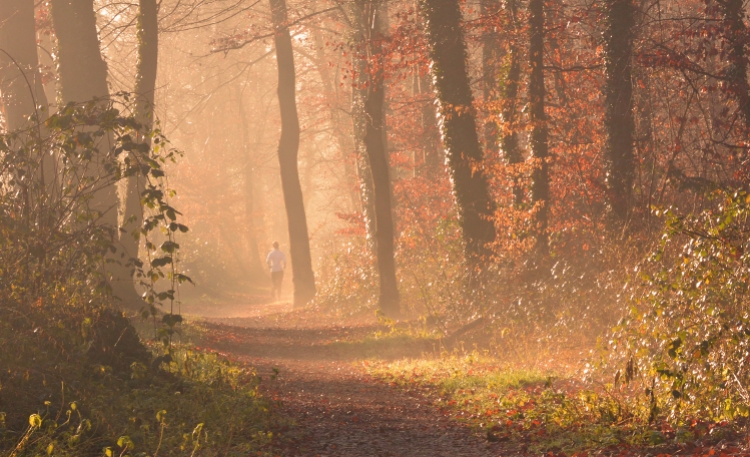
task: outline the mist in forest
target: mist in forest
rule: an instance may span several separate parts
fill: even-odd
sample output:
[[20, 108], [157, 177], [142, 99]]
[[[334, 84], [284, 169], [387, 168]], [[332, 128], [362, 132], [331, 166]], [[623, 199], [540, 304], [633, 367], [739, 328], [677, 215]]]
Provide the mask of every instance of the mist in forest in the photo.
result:
[[750, 79], [748, 3], [737, 0], [0, 0], [0, 457], [25, 455], [318, 455], [630, 455], [749, 455], [746, 418], [750, 416], [750, 245]]
[[[399, 316], [427, 316], [455, 325], [500, 312], [558, 314], [557, 306], [582, 288], [596, 304], [618, 302], [613, 291], [636, 261], [646, 255], [663, 230], [663, 214], [690, 215], [715, 206], [711, 191], [744, 189], [744, 140], [750, 120], [745, 44], [738, 36], [745, 15], [742, 2], [666, 2], [505, 1], [235, 0], [46, 1], [6, 0], [0, 11], [3, 129], [14, 133], [46, 120], [88, 102], [104, 104], [132, 118], [136, 143], [146, 151], [173, 151], [152, 177], [163, 180], [156, 208], [143, 172], [129, 134], [107, 131], [108, 146], [120, 169], [102, 189], [92, 190], [90, 209], [116, 232], [111, 264], [107, 272], [115, 294], [127, 305], [145, 292], [126, 277], [143, 264], [174, 268], [167, 276], [184, 275], [179, 300], [265, 302], [273, 292], [267, 257], [275, 240], [287, 257], [283, 302], [295, 305]], [[52, 150], [39, 167], [64, 168], [68, 160]], [[169, 217], [148, 224], [154, 208]], [[157, 228], [156, 237], [164, 250], [143, 237]]]

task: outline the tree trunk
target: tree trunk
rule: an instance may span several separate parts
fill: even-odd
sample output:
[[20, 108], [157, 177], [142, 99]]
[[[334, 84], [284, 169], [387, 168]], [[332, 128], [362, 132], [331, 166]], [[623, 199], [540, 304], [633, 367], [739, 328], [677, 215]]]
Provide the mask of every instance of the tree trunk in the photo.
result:
[[530, 61], [531, 70], [529, 86], [529, 117], [532, 127], [530, 142], [531, 156], [537, 161], [532, 176], [532, 187], [531, 191], [532, 203], [538, 207], [535, 216], [535, 226], [538, 252], [544, 255], [547, 251], [548, 243], [549, 182], [548, 161], [548, 131], [545, 110], [545, 83], [543, 63], [544, 55], [544, 0], [530, 0], [529, 5]]
[[76, 102], [84, 102], [97, 98], [107, 98], [109, 94], [107, 83], [107, 67], [101, 55], [100, 46], [96, 26], [96, 16], [94, 10], [93, 0], [51, 0], [51, 13], [58, 44], [57, 50], [58, 58], [59, 91], [63, 103]]
[[[101, 55], [96, 23], [93, 0], [51, 0], [51, 15], [57, 41], [59, 99], [63, 104], [86, 102], [96, 98], [106, 100], [109, 96], [107, 81], [107, 67]], [[118, 252], [109, 254], [107, 273], [114, 294], [125, 306], [138, 307], [143, 303], [136, 292], [129, 269], [124, 264], [125, 253], [120, 248]], [[93, 212], [100, 214], [99, 224], [112, 232], [112, 243], [119, 248], [118, 213], [118, 200], [115, 184], [105, 185], [94, 194], [88, 205]], [[95, 156], [85, 171], [91, 178], [98, 179], [102, 167]], [[100, 148], [100, 155], [112, 154], [108, 144]], [[112, 144], [112, 138], [103, 140]], [[111, 156], [100, 160], [109, 161]]]
[[257, 213], [255, 207], [255, 183], [256, 179], [255, 172], [255, 150], [259, 141], [256, 141], [256, 147], [251, 151], [249, 132], [249, 123], [246, 114], [244, 100], [242, 92], [237, 85], [236, 90], [235, 103], [237, 103], [239, 112], [239, 119], [241, 123], [244, 156], [246, 160], [244, 174], [244, 189], [246, 220], [246, 233], [249, 253], [248, 266], [249, 275], [256, 280], [262, 278], [266, 277], [258, 245], [256, 222]]
[[[42, 123], [47, 117], [48, 103], [43, 86], [37, 51], [33, 0], [2, 0], [0, 4], [0, 102], [7, 131], [14, 131], [26, 127], [31, 116], [36, 115], [40, 131], [44, 129]], [[34, 169], [28, 171], [36, 178], [27, 192], [32, 201], [43, 201], [44, 197], [55, 190], [57, 169], [55, 157], [49, 154], [41, 154], [32, 165]]]
[[361, 42], [367, 49], [368, 61], [359, 66], [364, 72], [364, 84], [358, 90], [358, 111], [362, 116], [363, 143], [366, 151], [373, 184], [376, 233], [376, 257], [380, 284], [379, 307], [384, 314], [390, 316], [397, 316], [400, 312], [398, 285], [395, 268], [394, 224], [392, 210], [391, 184], [386, 142], [385, 94], [382, 50], [383, 30], [381, 5], [376, 1], [358, 2], [356, 6], [361, 12], [364, 27], [358, 34], [362, 38]]
[[3, 112], [8, 132], [23, 127], [30, 116], [36, 113], [38, 107], [47, 107], [47, 101], [43, 88], [37, 52], [33, 0], [3, 0], [0, 4], [0, 90]]
[[747, 39], [747, 28], [744, 21], [745, 13], [743, 0], [718, 0], [716, 4], [720, 6], [723, 17], [725, 30], [725, 39], [729, 45], [728, 54], [729, 67], [726, 72], [726, 77], [729, 83], [729, 93], [736, 98], [739, 110], [744, 122], [745, 132], [745, 137], [750, 134], [750, 86], [748, 82], [748, 62], [746, 53]]
[[[352, 115], [356, 157], [356, 166], [359, 179], [360, 200], [362, 205], [362, 214], [365, 226], [367, 246], [373, 259], [377, 259], [377, 221], [375, 203], [375, 193], [372, 172], [364, 139], [366, 134], [367, 120], [364, 111], [363, 92], [357, 87], [352, 88]], [[354, 10], [353, 15], [356, 21], [353, 40], [364, 48], [368, 26], [362, 3], [353, 2], [351, 6]], [[366, 59], [355, 59], [357, 80], [355, 84], [359, 86], [365, 86], [368, 82]]]
[[[484, 123], [484, 140], [485, 154], [490, 157], [496, 157], [499, 153], [500, 146], [498, 142], [499, 134], [498, 125], [494, 116], [495, 110], [491, 107], [498, 99], [498, 71], [501, 52], [496, 32], [486, 24], [482, 31], [482, 58], [483, 100], [485, 104], [485, 111], [488, 115]], [[481, 0], [480, 7], [480, 15], [486, 22], [493, 23], [500, 10], [500, 0]]]
[[612, 213], [621, 224], [628, 218], [632, 204], [632, 193], [635, 174], [634, 145], [634, 129], [632, 67], [631, 63], [633, 48], [633, 29], [635, 22], [635, 6], [632, 0], [606, 0], [605, 57], [606, 78], [605, 87], [605, 114], [604, 123], [606, 134], [604, 157], [605, 161], [606, 181]]
[[315, 296], [316, 288], [312, 265], [306, 217], [297, 163], [300, 137], [300, 130], [296, 102], [296, 76], [292, 43], [288, 27], [286, 0], [269, 0], [272, 13], [272, 19], [275, 31], [274, 40], [277, 55], [278, 75], [278, 95], [281, 117], [281, 133], [278, 151], [282, 185], [287, 216], [294, 287], [294, 307], [303, 306]]
[[424, 171], [422, 175], [427, 178], [431, 178], [436, 177], [444, 158], [441, 153], [442, 149], [439, 128], [437, 121], [437, 114], [434, 102], [434, 91], [428, 74], [417, 74], [415, 78], [418, 83], [418, 94], [424, 97], [421, 115], [422, 127], [422, 137], [421, 141], [424, 165]]
[[495, 206], [489, 195], [487, 178], [483, 169], [483, 155], [478, 136], [476, 119], [466, 60], [466, 47], [461, 26], [462, 16], [458, 0], [420, 0], [421, 10], [425, 17], [433, 73], [442, 120], [442, 130], [446, 155], [465, 243], [467, 262], [474, 273], [482, 270], [483, 265], [487, 265], [492, 255], [491, 243], [495, 240], [495, 229], [493, 221]]
[[[136, 120], [141, 124], [144, 134], [152, 129], [154, 118], [154, 106], [158, 59], [158, 9], [156, 0], [140, 0], [139, 4], [138, 27], [137, 34], [139, 42], [135, 91], [136, 100], [135, 111]], [[124, 230], [120, 232], [120, 242], [128, 259], [138, 259], [140, 232], [143, 221], [143, 211], [141, 203], [141, 195], [145, 187], [145, 177], [136, 175], [127, 178], [123, 207], [123, 221], [122, 226]], [[150, 137], [144, 137], [140, 140], [150, 143]]]
[[375, 203], [375, 194], [372, 174], [364, 142], [364, 127], [363, 116], [358, 113], [359, 108], [357, 108], [359, 96], [353, 93], [353, 107], [356, 142], [356, 163], [357, 173], [359, 180], [359, 191], [363, 221], [365, 226], [366, 240], [369, 253], [373, 258], [377, 258], [377, 229]]
[[[518, 46], [511, 44], [509, 51], [510, 64], [504, 87], [502, 106], [503, 131], [502, 135], [501, 146], [506, 161], [511, 165], [523, 163], [523, 155], [519, 144], [517, 131], [518, 127], [518, 96], [521, 73], [521, 64]], [[514, 180], [513, 190], [515, 205], [519, 207], [523, 203], [524, 192], [520, 177], [516, 176]], [[517, 9], [515, 0], [511, 0], [506, 4], [516, 29], [520, 28], [517, 23]]]

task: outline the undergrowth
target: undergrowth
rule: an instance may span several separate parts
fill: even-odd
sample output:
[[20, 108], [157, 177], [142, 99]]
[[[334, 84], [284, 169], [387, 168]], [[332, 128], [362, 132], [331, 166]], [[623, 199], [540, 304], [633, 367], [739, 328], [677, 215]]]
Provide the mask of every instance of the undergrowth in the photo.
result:
[[51, 455], [59, 456], [112, 455], [150, 456], [155, 455], [249, 455], [272, 455], [265, 452], [274, 437], [271, 429], [279, 426], [273, 412], [274, 405], [258, 392], [258, 379], [253, 370], [229, 362], [218, 355], [204, 352], [187, 345], [173, 347], [172, 360], [155, 359], [160, 368], [134, 362], [128, 373], [116, 372], [107, 366], [92, 366], [86, 363], [64, 362], [36, 354], [34, 370], [23, 368], [30, 354], [15, 354], [9, 365], [9, 357], [2, 357], [3, 374], [0, 395], [0, 456]]
[[[146, 131], [132, 116], [117, 109], [114, 102], [101, 100], [80, 105], [68, 104], [45, 121], [32, 117], [30, 128], [0, 136], [0, 368], [0, 457], [67, 456], [245, 455], [262, 452], [273, 438], [273, 404], [259, 394], [258, 379], [253, 370], [229, 363], [221, 357], [173, 342], [182, 325], [182, 317], [171, 312], [178, 284], [190, 280], [175, 268], [179, 246], [175, 234], [188, 231], [178, 220], [179, 212], [167, 202], [172, 193], [165, 185], [163, 166], [178, 156], [158, 130]], [[115, 225], [110, 203], [116, 185], [127, 179], [141, 179], [142, 188], [143, 224], [131, 231]], [[155, 324], [156, 342], [145, 344], [122, 312], [116, 310], [117, 302], [138, 309]], [[144, 243], [144, 259], [128, 258], [117, 239], [120, 232]], [[143, 289], [142, 300], [135, 295], [114, 297], [135, 279]], [[128, 106], [126, 94], [118, 106]]]
[[[563, 282], [554, 277], [519, 285], [516, 290], [528, 290], [527, 304], [512, 307], [484, 331], [491, 335], [489, 347], [499, 346], [485, 355], [449, 356], [371, 365], [370, 370], [385, 381], [405, 387], [428, 387], [441, 395], [437, 404], [486, 435], [490, 441], [501, 441], [520, 453], [577, 452], [655, 448], [668, 455], [689, 448], [692, 455], [719, 441], [739, 440], [750, 415], [750, 369], [750, 310], [746, 296], [750, 279], [750, 250], [747, 239], [750, 232], [750, 196], [746, 193], [717, 190], [712, 192], [706, 209], [694, 214], [682, 214], [674, 209], [654, 213], [666, 221], [660, 241], [642, 262], [619, 262], [619, 281], [617, 270], [578, 276], [574, 266]], [[544, 373], [531, 369], [535, 361], [516, 357], [521, 364], [512, 365], [512, 349], [522, 344], [520, 354], [547, 353], [554, 360], [555, 351], [577, 337], [581, 346], [591, 347], [595, 336], [600, 336], [599, 348], [578, 373]], [[596, 291], [610, 301], [600, 318], [582, 313], [597, 303]], [[551, 303], [550, 297], [583, 302], [569, 305]], [[621, 320], [608, 331], [605, 324], [620, 316]], [[590, 284], [586, 285], [584, 277], [604, 279]], [[549, 323], [566, 331], [543, 329]], [[526, 366], [529, 371], [518, 371], [514, 366]], [[537, 318], [537, 325], [523, 326]], [[580, 323], [573, 322], [577, 310]], [[558, 349], [540, 350], [547, 345]], [[519, 310], [529, 318], [518, 317]]]
[[664, 421], [649, 421], [649, 403], [640, 401], [636, 392], [608, 385], [585, 386], [579, 382], [550, 372], [513, 368], [498, 359], [475, 351], [465, 355], [445, 355], [432, 359], [403, 360], [396, 362], [364, 362], [370, 373], [383, 381], [400, 388], [420, 391], [433, 399], [435, 405], [444, 413], [469, 426], [492, 442], [499, 442], [509, 453], [519, 455], [585, 455], [589, 452], [605, 451], [623, 455], [633, 448], [661, 448], [666, 456], [668, 447], [702, 439], [700, 446], [716, 443], [733, 432], [729, 424], [696, 420], [677, 426]]

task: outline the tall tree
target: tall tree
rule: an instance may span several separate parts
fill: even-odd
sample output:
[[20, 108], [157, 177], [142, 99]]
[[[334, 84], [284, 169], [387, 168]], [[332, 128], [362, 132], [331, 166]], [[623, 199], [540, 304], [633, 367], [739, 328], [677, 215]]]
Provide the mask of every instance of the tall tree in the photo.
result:
[[453, 184], [453, 190], [458, 209], [468, 262], [472, 269], [481, 268], [492, 254], [491, 245], [495, 238], [495, 229], [493, 221], [495, 206], [490, 197], [487, 178], [482, 166], [483, 154], [478, 138], [476, 117], [468, 74], [466, 48], [462, 27], [462, 14], [458, 0], [420, 0], [420, 7], [425, 18], [427, 35], [432, 63], [432, 69], [442, 120], [442, 130], [447, 160]]
[[387, 153], [386, 136], [384, 61], [382, 46], [383, 38], [383, 10], [379, 0], [359, 0], [354, 3], [357, 10], [358, 27], [357, 34], [364, 49], [360, 50], [361, 58], [367, 57], [366, 61], [359, 65], [360, 73], [359, 86], [356, 90], [355, 112], [358, 118], [359, 129], [367, 156], [373, 184], [376, 234], [376, 257], [380, 282], [379, 308], [387, 315], [398, 315], [400, 311], [398, 285], [395, 268], [394, 224], [392, 210], [391, 180]]
[[[52, 21], [57, 39], [58, 77], [58, 96], [62, 104], [86, 102], [95, 98], [104, 99], [109, 98], [109, 89], [107, 85], [107, 66], [102, 58], [96, 26], [96, 17], [93, 0], [50, 0]], [[102, 183], [101, 188], [94, 195], [88, 207], [93, 211], [99, 214], [98, 223], [108, 227], [112, 230], [113, 241], [117, 241], [117, 213], [118, 205], [117, 192], [113, 183]], [[135, 290], [125, 268], [110, 262], [111, 285], [116, 295], [126, 301], [130, 301]], [[86, 173], [90, 179], [98, 179], [100, 165], [98, 156], [87, 165]], [[100, 146], [101, 159], [114, 152], [110, 150], [110, 138], [104, 138]]]
[[109, 94], [107, 83], [107, 66], [102, 57], [96, 26], [96, 17], [94, 9], [93, 0], [51, 0], [51, 12], [57, 43], [59, 83], [59, 95], [63, 103], [88, 101], [97, 98], [107, 98]]
[[536, 161], [532, 177], [532, 187], [531, 191], [532, 203], [538, 206], [535, 218], [537, 245], [539, 252], [545, 253], [548, 245], [548, 237], [547, 233], [550, 190], [549, 183], [548, 158], [549, 153], [547, 121], [545, 111], [545, 99], [546, 95], [544, 69], [544, 39], [545, 9], [544, 0], [530, 0], [528, 5], [529, 13], [529, 55], [531, 68], [529, 86], [529, 118], [532, 128], [530, 139], [531, 155]]
[[[48, 102], [44, 91], [37, 51], [33, 0], [7, 0], [0, 3], [0, 101], [7, 130], [11, 131], [23, 128], [32, 115], [39, 115], [39, 123], [45, 119], [45, 112], [48, 108]], [[31, 198], [38, 199], [54, 190], [57, 170], [55, 157], [49, 154], [43, 154], [40, 161], [32, 165], [34, 169], [28, 171], [35, 176], [35, 181], [27, 190]]]
[[[109, 95], [107, 80], [107, 66], [102, 57], [98, 35], [93, 0], [51, 0], [51, 15], [57, 41], [58, 73], [58, 95], [62, 104], [86, 102], [95, 99], [107, 99]], [[136, 290], [129, 269], [123, 264], [127, 260], [121, 248], [118, 252], [110, 254], [107, 273], [114, 293], [126, 306], [139, 306], [142, 302]], [[118, 198], [114, 183], [99, 183], [100, 188], [93, 196], [88, 207], [99, 215], [97, 222], [111, 230], [113, 246], [118, 244]], [[111, 138], [103, 138], [100, 147], [100, 156], [95, 157], [84, 172], [90, 179], [97, 180], [103, 163], [109, 161], [109, 155], [113, 154]]]
[[246, 162], [244, 168], [244, 191], [246, 218], [246, 233], [249, 250], [248, 269], [250, 275], [254, 278], [261, 278], [266, 276], [264, 271], [258, 244], [258, 240], [256, 223], [257, 213], [255, 205], [256, 171], [256, 159], [255, 155], [262, 137], [262, 132], [256, 133], [255, 143], [251, 145], [249, 131], [250, 127], [246, 113], [245, 102], [241, 88], [237, 84], [235, 95], [235, 104], [237, 102], [242, 132], [242, 148]]
[[[483, 99], [486, 105], [485, 111], [492, 112], [489, 107], [498, 100], [498, 72], [501, 50], [498, 40], [498, 35], [492, 25], [497, 20], [497, 16], [501, 9], [500, 0], [480, 0], [480, 15], [485, 23], [482, 32], [482, 77]], [[484, 141], [485, 153], [489, 156], [497, 156], [499, 149], [498, 139], [499, 135], [498, 125], [491, 113], [484, 122]]]
[[[135, 90], [136, 101], [135, 110], [135, 115], [145, 133], [152, 129], [154, 118], [154, 106], [158, 59], [158, 8], [156, 0], [140, 0], [137, 22], [138, 54]], [[143, 217], [141, 202], [141, 195], [145, 187], [144, 179], [137, 175], [127, 178], [123, 206], [123, 229], [120, 233], [120, 242], [128, 259], [134, 259], [138, 258], [139, 238], [139, 231], [142, 225]], [[142, 141], [150, 144], [150, 137], [143, 137]]]
[[281, 117], [281, 133], [278, 151], [282, 185], [287, 216], [294, 287], [294, 306], [301, 306], [309, 302], [316, 294], [315, 280], [312, 265], [306, 216], [298, 169], [298, 156], [300, 136], [300, 129], [296, 101], [296, 76], [292, 43], [288, 25], [286, 0], [269, 0], [271, 9], [278, 69], [278, 95]]
[[16, 130], [24, 125], [27, 118], [35, 113], [38, 107], [46, 107], [47, 101], [44, 91], [40, 71], [37, 51], [33, 0], [3, 0], [0, 4], [0, 95], [2, 102], [3, 113], [8, 130]]
[[633, 93], [632, 70], [633, 36], [636, 8], [632, 0], [608, 0], [604, 3], [606, 7], [605, 40], [605, 66], [606, 70], [605, 95], [605, 115], [604, 122], [606, 138], [604, 154], [608, 195], [613, 214], [621, 223], [626, 219], [631, 209], [632, 192], [635, 175], [634, 142], [635, 124], [633, 110]]
[[744, 20], [746, 14], [743, 0], [716, 0], [723, 16], [724, 36], [729, 48], [727, 54], [729, 65], [724, 76], [728, 82], [728, 92], [735, 98], [745, 125], [745, 136], [750, 135], [750, 85], [748, 81], [748, 66], [747, 47], [748, 37], [747, 27]]
[[434, 101], [434, 89], [428, 73], [423, 73], [417, 70], [415, 76], [415, 95], [419, 95], [423, 98], [422, 103], [421, 117], [422, 135], [420, 142], [422, 146], [422, 151], [424, 166], [424, 171], [423, 176], [430, 178], [435, 177], [443, 158], [442, 155], [442, 148], [435, 104]]
[[[521, 73], [521, 64], [519, 48], [515, 43], [510, 43], [508, 55], [509, 61], [509, 67], [504, 86], [502, 105], [502, 111], [503, 131], [501, 137], [501, 147], [506, 161], [511, 165], [520, 164], [523, 160], [523, 156], [518, 139], [518, 96]], [[509, 0], [506, 4], [507, 11], [516, 30], [521, 29], [518, 25], [516, 0]], [[520, 206], [523, 201], [523, 188], [517, 176], [514, 180], [513, 192], [516, 206]]]

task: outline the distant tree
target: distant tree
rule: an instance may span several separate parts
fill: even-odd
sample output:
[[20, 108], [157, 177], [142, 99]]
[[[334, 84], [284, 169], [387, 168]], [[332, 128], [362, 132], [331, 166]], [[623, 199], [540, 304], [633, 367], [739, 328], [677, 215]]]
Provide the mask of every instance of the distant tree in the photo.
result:
[[[503, 132], [501, 136], [501, 147], [505, 160], [512, 165], [523, 162], [523, 157], [518, 138], [518, 97], [521, 74], [520, 50], [516, 43], [511, 43], [508, 51], [509, 66], [502, 94], [502, 112]], [[515, 28], [520, 29], [518, 22], [516, 0], [509, 0], [506, 4], [507, 11]], [[524, 194], [523, 187], [516, 178], [513, 188], [515, 205], [519, 205], [523, 202]]]
[[[500, 0], [480, 0], [480, 14], [485, 24], [482, 30], [482, 78], [483, 100], [488, 108], [499, 99], [499, 93], [498, 80], [501, 55], [501, 49], [497, 31], [493, 30], [493, 25], [497, 20], [498, 14], [501, 10]], [[499, 134], [498, 125], [493, 115], [489, 115], [484, 124], [484, 142], [485, 154], [491, 157], [497, 156], [499, 152]]]
[[346, 131], [343, 127], [342, 110], [339, 103], [338, 90], [339, 83], [331, 73], [328, 62], [324, 53], [325, 45], [321, 32], [316, 27], [311, 30], [315, 49], [314, 60], [315, 66], [320, 76], [326, 98], [332, 133], [337, 143], [345, 174], [343, 180], [351, 206], [350, 211], [355, 212], [361, 205], [360, 196], [357, 190], [357, 173], [352, 160], [355, 149], [355, 143], [350, 132]]
[[47, 108], [47, 101], [43, 88], [37, 52], [33, 0], [3, 0], [0, 4], [0, 96], [7, 130], [12, 131], [24, 126], [27, 118], [34, 114], [39, 107]]
[[537, 245], [539, 252], [545, 253], [548, 246], [548, 237], [547, 232], [550, 201], [549, 170], [547, 161], [549, 153], [547, 120], [545, 110], [545, 99], [546, 95], [544, 69], [544, 45], [545, 7], [544, 0], [530, 0], [528, 5], [529, 15], [529, 56], [531, 70], [529, 84], [529, 119], [531, 123], [530, 147], [532, 158], [537, 161], [532, 176], [531, 198], [533, 203], [539, 206], [535, 217]]
[[632, 0], [607, 0], [605, 4], [606, 12], [604, 39], [605, 43], [605, 60], [606, 78], [604, 90], [605, 94], [605, 111], [604, 124], [606, 137], [604, 154], [607, 189], [610, 205], [614, 216], [622, 223], [627, 217], [631, 209], [633, 184], [635, 176], [634, 137], [635, 125], [633, 109], [633, 89], [632, 66], [633, 41], [636, 7]]
[[300, 138], [300, 130], [296, 102], [296, 75], [291, 37], [289, 32], [286, 0], [270, 0], [278, 69], [278, 96], [281, 115], [281, 136], [278, 151], [278, 156], [281, 172], [281, 178], [287, 215], [294, 286], [294, 306], [301, 306], [309, 302], [316, 294], [315, 280], [312, 265], [308, 230], [303, 197], [297, 164]]
[[400, 311], [398, 285], [395, 266], [394, 224], [392, 210], [391, 182], [387, 151], [386, 136], [384, 62], [385, 58], [382, 50], [383, 34], [383, 6], [379, 0], [355, 0], [358, 41], [363, 48], [358, 52], [363, 56], [367, 56], [367, 60], [359, 66], [359, 87], [355, 89], [355, 116], [357, 116], [358, 128], [367, 156], [373, 184], [376, 234], [376, 257], [380, 284], [379, 307], [387, 315], [398, 315]]
[[490, 197], [487, 178], [482, 166], [484, 157], [477, 133], [477, 124], [467, 66], [466, 48], [462, 25], [462, 14], [458, 0], [420, 0], [420, 7], [424, 16], [437, 97], [440, 103], [440, 111], [445, 150], [464, 238], [467, 260], [472, 269], [481, 268], [489, 259], [492, 253], [491, 244], [495, 238], [495, 229], [493, 221], [495, 206]]
[[245, 231], [249, 247], [248, 272], [254, 278], [260, 278], [267, 277], [264, 270], [258, 244], [258, 236], [255, 189], [257, 177], [255, 171], [257, 142], [251, 145], [249, 132], [250, 126], [245, 108], [246, 103], [241, 88], [236, 85], [235, 99], [238, 109], [242, 132], [242, 148], [246, 161], [244, 167], [244, 190], [246, 218], [246, 227]]
[[729, 63], [725, 76], [728, 83], [728, 91], [735, 99], [745, 125], [745, 138], [750, 132], [750, 85], [748, 81], [748, 58], [747, 54], [748, 30], [744, 20], [746, 15], [744, 0], [716, 0], [716, 4], [720, 10], [723, 21], [723, 35], [728, 45], [727, 56]]
[[[37, 52], [33, 0], [7, 0], [0, 3], [0, 104], [7, 131], [16, 131], [27, 126], [29, 117], [37, 114], [39, 123], [46, 119], [48, 103], [44, 90]], [[30, 198], [42, 198], [42, 194], [49, 192], [56, 183], [57, 173], [56, 161], [54, 156], [46, 153], [32, 172], [37, 180], [38, 187], [33, 185]]]

